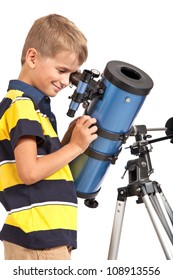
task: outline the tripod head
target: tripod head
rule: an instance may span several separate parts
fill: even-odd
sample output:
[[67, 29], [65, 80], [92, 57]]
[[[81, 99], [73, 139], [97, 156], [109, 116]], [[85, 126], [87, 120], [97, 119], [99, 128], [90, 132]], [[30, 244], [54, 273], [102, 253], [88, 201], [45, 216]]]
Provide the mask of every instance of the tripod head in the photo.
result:
[[[171, 139], [171, 141], [169, 142], [173, 143], [173, 118], [170, 118], [166, 123], [164, 128], [146, 128], [146, 126], [145, 125], [141, 125], [133, 126], [130, 132], [129, 131], [129, 136], [135, 136], [136, 141], [131, 147], [130, 145], [131, 153], [133, 154], [137, 154], [139, 153], [137, 150], [139, 150], [139, 148], [156, 142], [163, 141], [169, 139]], [[147, 140], [150, 139], [152, 136], [146, 133], [150, 131], [165, 131], [165, 132], [167, 136], [158, 138], [151, 140]], [[138, 146], [138, 149], [137, 148]], [[135, 151], [136, 149], [136, 152]]]
[[[157, 142], [169, 139], [173, 140], [173, 133], [171, 134], [167, 133], [167, 131], [166, 127], [164, 128], [154, 128], [147, 129], [145, 125], [140, 125], [136, 126], [133, 126], [129, 134], [131, 136], [135, 136], [135, 140], [137, 140], [132, 144], [134, 145], [129, 146], [131, 154], [139, 157], [138, 158], [137, 160], [132, 160], [128, 161], [123, 175], [122, 177], [123, 179], [127, 171], [129, 171], [129, 184], [134, 184], [135, 182], [140, 183], [138, 182], [149, 181], [149, 177], [153, 172], [153, 170], [149, 153], [153, 150], [151, 144]], [[159, 131], [162, 130], [166, 131], [167, 136], [154, 139], [153, 140], [149, 140], [152, 136], [147, 134], [148, 131]]]
[[[138, 198], [136, 202], [141, 203], [143, 202], [139, 186], [145, 184], [148, 189], [147, 191], [148, 193], [152, 192], [151, 185], [150, 175], [154, 172], [151, 161], [150, 154], [152, 148], [151, 144], [157, 142], [169, 139], [173, 139], [173, 134], [170, 134], [164, 137], [157, 138], [152, 140], [149, 140], [152, 136], [146, 133], [149, 131], [166, 131], [167, 135], [167, 131], [166, 127], [164, 128], [153, 128], [147, 129], [145, 125], [139, 125], [137, 126], [133, 126], [128, 136], [135, 136], [135, 142], [129, 146], [131, 154], [136, 156], [137, 158], [133, 160], [129, 160], [126, 165], [124, 174], [121, 178], [123, 179], [128, 170], [129, 185], [125, 188], [120, 188], [119, 195], [119, 200], [124, 199], [124, 195], [133, 196], [137, 196]], [[159, 185], [156, 181], [157, 188], [159, 188]]]

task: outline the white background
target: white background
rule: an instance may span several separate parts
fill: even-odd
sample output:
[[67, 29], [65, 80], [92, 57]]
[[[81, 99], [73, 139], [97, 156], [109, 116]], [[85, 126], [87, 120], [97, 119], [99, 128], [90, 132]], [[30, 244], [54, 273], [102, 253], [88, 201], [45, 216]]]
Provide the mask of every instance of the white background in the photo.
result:
[[[120, 0], [93, 1], [69, 0], [32, 0], [28, 1], [10, 0], [0, 3], [0, 32], [1, 36], [0, 47], [1, 64], [0, 99], [5, 95], [9, 80], [17, 78], [20, 70], [20, 57], [25, 37], [34, 20], [50, 13], [57, 13], [65, 16], [72, 20], [83, 32], [88, 40], [89, 56], [87, 61], [80, 69], [98, 69], [101, 73], [109, 60], [120, 60], [135, 65], [147, 73], [154, 80], [154, 86], [134, 122], [135, 125], [144, 124], [149, 128], [164, 127], [167, 120], [173, 116], [173, 91], [172, 87], [173, 63], [173, 46], [172, 33], [173, 21], [171, 1], [167, 0]], [[79, 199], [78, 242], [78, 248], [72, 255], [73, 260], [94, 261], [92, 262], [105, 261], [107, 257], [117, 195], [117, 188], [128, 185], [128, 175], [123, 181], [121, 178], [127, 161], [134, 158], [126, 147], [135, 141], [132, 136], [125, 144], [116, 164], [110, 167], [102, 184], [102, 188], [97, 198], [100, 206], [96, 209], [90, 209], [84, 206], [83, 200]], [[144, 204], [136, 204], [136, 197], [128, 198], [125, 214], [118, 259], [122, 261], [152, 261], [163, 262], [165, 258], [159, 242], [146, 210]], [[173, 166], [173, 145], [167, 140], [153, 144], [153, 149], [151, 156], [154, 173], [150, 178], [159, 182], [165, 195], [170, 203], [173, 207], [173, 182], [172, 178]], [[74, 89], [67, 88], [52, 100], [52, 108], [57, 117], [58, 129], [61, 138], [71, 120], [66, 115], [69, 104], [68, 96], [72, 94]], [[2, 226], [6, 215], [5, 210], [0, 205], [0, 227]], [[152, 132], [153, 139], [158, 137], [165, 136], [164, 132]], [[3, 260], [3, 247], [0, 243], [0, 259]], [[75, 115], [84, 114], [81, 108]]]

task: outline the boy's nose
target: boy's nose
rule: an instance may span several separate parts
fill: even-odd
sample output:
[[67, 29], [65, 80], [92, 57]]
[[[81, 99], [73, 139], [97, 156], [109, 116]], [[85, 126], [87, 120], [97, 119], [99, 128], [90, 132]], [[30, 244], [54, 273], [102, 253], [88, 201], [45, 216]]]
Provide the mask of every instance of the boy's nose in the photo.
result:
[[70, 83], [70, 75], [64, 75], [61, 79], [61, 83], [63, 86], [64, 87], [68, 86]]

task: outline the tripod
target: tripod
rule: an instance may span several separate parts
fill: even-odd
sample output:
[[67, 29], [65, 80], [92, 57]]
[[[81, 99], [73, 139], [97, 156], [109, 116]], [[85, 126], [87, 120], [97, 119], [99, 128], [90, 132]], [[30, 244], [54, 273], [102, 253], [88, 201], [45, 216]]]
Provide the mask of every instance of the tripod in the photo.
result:
[[118, 252], [125, 209], [127, 198], [133, 196], [137, 196], [137, 203], [144, 203], [146, 207], [151, 220], [161, 245], [164, 253], [167, 260], [173, 259], [172, 245], [173, 243], [173, 212], [166, 198], [163, 193], [161, 188], [158, 182], [149, 180], [149, 176], [153, 171], [150, 157], [151, 145], [148, 149], [147, 145], [158, 141], [165, 140], [171, 138], [171, 136], [162, 137], [154, 140], [146, 141], [147, 136], [142, 135], [140, 132], [142, 126], [142, 133], [144, 132], [142, 125], [138, 131], [136, 135], [136, 141], [134, 145], [130, 146], [131, 153], [139, 157], [137, 159], [128, 161], [126, 167], [126, 171], [128, 171], [129, 183], [126, 187], [118, 188], [118, 193], [116, 206], [113, 224], [110, 244], [108, 256], [108, 260], [117, 260]]

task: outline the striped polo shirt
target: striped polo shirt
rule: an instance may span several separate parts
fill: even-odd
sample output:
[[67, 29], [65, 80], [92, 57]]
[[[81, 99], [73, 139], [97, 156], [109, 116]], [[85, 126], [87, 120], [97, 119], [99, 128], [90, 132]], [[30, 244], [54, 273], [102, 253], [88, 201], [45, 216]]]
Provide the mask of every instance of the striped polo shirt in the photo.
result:
[[35, 136], [37, 144], [37, 157], [44, 156], [58, 150], [61, 146], [56, 130], [56, 122], [50, 108], [50, 98], [37, 89], [19, 80], [12, 80], [9, 84], [8, 92], [2, 100], [0, 104], [0, 201], [8, 212], [6, 219], [0, 233], [0, 239], [8, 241], [30, 249], [42, 249], [66, 245], [76, 248], [77, 213], [77, 201], [76, 192], [72, 176], [68, 165], [46, 178], [45, 179], [31, 185], [25, 185], [18, 176], [14, 154], [14, 149], [19, 139], [23, 136]]

